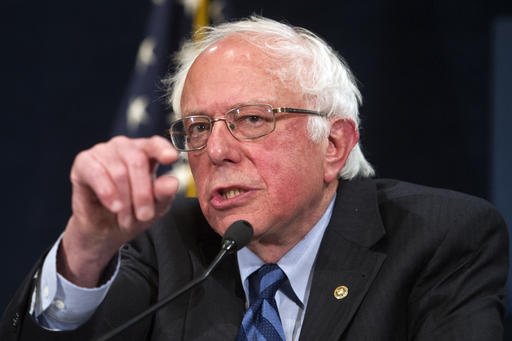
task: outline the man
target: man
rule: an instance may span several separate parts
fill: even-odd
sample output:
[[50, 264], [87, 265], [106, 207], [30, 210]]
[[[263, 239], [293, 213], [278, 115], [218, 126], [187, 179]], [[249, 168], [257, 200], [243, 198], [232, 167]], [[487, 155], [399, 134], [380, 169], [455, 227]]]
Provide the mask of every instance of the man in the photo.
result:
[[[73, 213], [61, 238], [18, 291], [5, 314], [0, 327], [2, 340], [95, 339], [177, 290], [205, 269], [218, 251], [220, 238], [234, 221], [246, 220], [254, 227], [254, 235], [248, 246], [223, 262], [204, 283], [182, 295], [154, 315], [122, 332], [117, 339], [186, 340], [282, 340], [499, 340], [502, 334], [503, 294], [507, 268], [506, 228], [498, 213], [486, 202], [466, 195], [389, 180], [372, 180], [373, 171], [358, 145], [358, 105], [361, 98], [350, 71], [330, 47], [312, 33], [262, 18], [252, 18], [209, 29], [202, 41], [185, 45], [180, 54], [177, 74], [169, 80], [173, 110], [182, 118], [172, 124], [170, 132], [174, 148], [187, 153], [199, 195], [196, 201], [177, 201], [166, 215], [179, 186], [172, 176], [153, 177], [155, 165], [173, 163], [178, 154], [164, 138], [136, 139], [118, 137], [78, 154], [71, 171]], [[272, 294], [259, 296], [270, 287]]]

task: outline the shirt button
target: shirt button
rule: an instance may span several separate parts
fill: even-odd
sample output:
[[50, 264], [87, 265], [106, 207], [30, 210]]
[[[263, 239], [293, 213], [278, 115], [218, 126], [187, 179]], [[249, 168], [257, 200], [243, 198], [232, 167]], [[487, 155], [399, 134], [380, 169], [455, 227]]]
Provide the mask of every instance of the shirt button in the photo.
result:
[[54, 303], [55, 307], [60, 310], [63, 310], [65, 307], [65, 303], [61, 300], [55, 300]]

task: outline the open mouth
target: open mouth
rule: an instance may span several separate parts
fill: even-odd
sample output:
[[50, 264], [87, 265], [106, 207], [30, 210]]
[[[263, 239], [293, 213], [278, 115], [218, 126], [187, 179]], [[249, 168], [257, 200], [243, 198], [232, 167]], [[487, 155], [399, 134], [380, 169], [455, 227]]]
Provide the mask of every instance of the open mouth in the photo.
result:
[[222, 191], [221, 194], [224, 199], [230, 199], [240, 195], [247, 191], [244, 191], [246, 190], [235, 188], [236, 189], [231, 188], [233, 189], [227, 189]]

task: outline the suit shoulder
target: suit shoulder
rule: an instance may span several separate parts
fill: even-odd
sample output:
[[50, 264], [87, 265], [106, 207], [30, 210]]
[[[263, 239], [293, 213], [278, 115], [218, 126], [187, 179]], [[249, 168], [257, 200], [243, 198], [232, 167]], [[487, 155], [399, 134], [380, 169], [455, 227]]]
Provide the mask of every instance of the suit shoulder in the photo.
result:
[[209, 225], [201, 210], [197, 199], [180, 196], [175, 199], [169, 212], [155, 223], [144, 236], [153, 247], [151, 248], [160, 249], [160, 253], [167, 254], [170, 246], [187, 253], [191, 250], [196, 250], [212, 243], [218, 248], [220, 238]]
[[202, 213], [197, 199], [185, 197], [181, 195], [175, 199], [169, 212], [157, 221], [151, 229], [151, 233], [157, 235], [170, 228], [178, 229], [182, 233], [194, 235], [199, 233], [208, 225]]
[[424, 210], [429, 206], [447, 206], [453, 209], [458, 208], [461, 210], [476, 210], [491, 211], [499, 215], [496, 209], [491, 203], [484, 199], [468, 194], [452, 190], [432, 187], [391, 179], [375, 179], [375, 183], [377, 191], [378, 200], [380, 204], [389, 204], [406, 205], [412, 208], [416, 206]]
[[380, 213], [387, 232], [392, 234], [399, 229], [412, 229], [424, 238], [461, 240], [465, 239], [470, 242], [473, 248], [477, 248], [480, 243], [491, 235], [497, 236], [501, 239], [507, 240], [507, 229], [503, 218], [496, 208], [490, 203], [482, 198], [450, 190], [430, 187], [395, 180], [381, 179], [375, 181]]

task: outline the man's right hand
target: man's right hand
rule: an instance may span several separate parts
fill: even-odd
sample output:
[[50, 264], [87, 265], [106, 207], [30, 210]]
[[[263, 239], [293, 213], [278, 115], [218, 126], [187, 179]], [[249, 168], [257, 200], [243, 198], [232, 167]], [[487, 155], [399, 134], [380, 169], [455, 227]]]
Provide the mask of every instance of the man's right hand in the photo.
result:
[[79, 154], [74, 161], [71, 172], [72, 192], [72, 215], [68, 222], [59, 251], [58, 262], [58, 272], [79, 287], [96, 287], [106, 266], [122, 245], [148, 228], [154, 220], [162, 216], [170, 207], [172, 201], [178, 190], [178, 182], [176, 178], [166, 175], [155, 178], [155, 169], [158, 164], [169, 164], [177, 160], [178, 153], [165, 138], [155, 136], [147, 139], [131, 139], [124, 137], [116, 137], [105, 143], [101, 143]]

